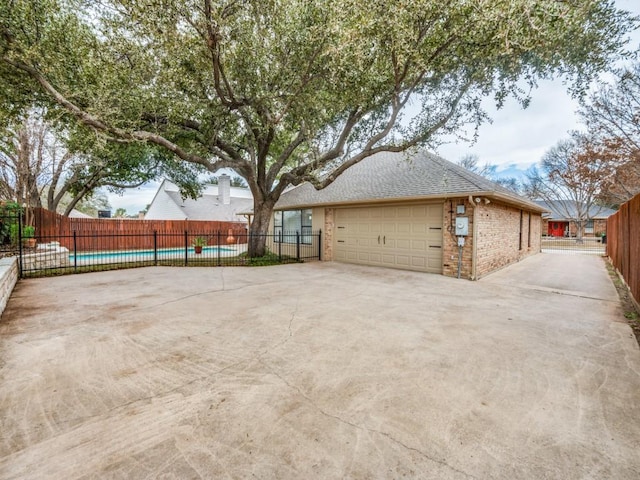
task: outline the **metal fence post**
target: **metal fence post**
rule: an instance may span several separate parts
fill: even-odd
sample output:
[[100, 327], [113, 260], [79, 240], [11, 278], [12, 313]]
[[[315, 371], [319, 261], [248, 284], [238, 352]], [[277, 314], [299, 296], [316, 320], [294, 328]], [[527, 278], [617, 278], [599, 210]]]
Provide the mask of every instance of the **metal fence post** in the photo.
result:
[[74, 272], [78, 273], [77, 272], [77, 233], [75, 229], [73, 232], [73, 240], [74, 260]]
[[185, 262], [185, 266], [188, 266], [188, 233], [186, 229], [184, 232], [184, 240], [185, 254], [184, 258]]
[[221, 266], [221, 253], [220, 249], [221, 235], [220, 230], [217, 230], [217, 247], [216, 245], [217, 251], [217, 265], [220, 266]]
[[278, 244], [278, 258], [281, 263], [282, 260], [282, 249], [283, 237], [283, 233], [282, 228], [279, 233]]
[[158, 266], [157, 265], [158, 258], [157, 257], [157, 232], [158, 231], [154, 230], [153, 235], [154, 254], [154, 265]]
[[318, 232], [318, 260], [321, 261], [322, 259], [322, 232], [321, 228]]
[[296, 231], [296, 257], [297, 261], [300, 261], [300, 232], [298, 231]]
[[23, 251], [21, 234], [22, 228], [22, 215], [18, 213], [17, 221], [18, 219], [18, 239], [19, 261], [19, 277], [22, 278], [23, 276]]

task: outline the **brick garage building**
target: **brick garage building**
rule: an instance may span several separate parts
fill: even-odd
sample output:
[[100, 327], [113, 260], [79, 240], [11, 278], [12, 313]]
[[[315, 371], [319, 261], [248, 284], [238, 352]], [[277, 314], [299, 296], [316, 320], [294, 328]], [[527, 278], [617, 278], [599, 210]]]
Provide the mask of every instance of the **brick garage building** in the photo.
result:
[[307, 231], [321, 229], [323, 233], [323, 260], [415, 270], [469, 279], [477, 279], [530, 255], [540, 252], [543, 208], [484, 178], [432, 154], [421, 152], [414, 154], [381, 153], [368, 158], [350, 168], [325, 189], [317, 191], [311, 184], [303, 184], [283, 194], [275, 209], [273, 231], [301, 231], [303, 239]]

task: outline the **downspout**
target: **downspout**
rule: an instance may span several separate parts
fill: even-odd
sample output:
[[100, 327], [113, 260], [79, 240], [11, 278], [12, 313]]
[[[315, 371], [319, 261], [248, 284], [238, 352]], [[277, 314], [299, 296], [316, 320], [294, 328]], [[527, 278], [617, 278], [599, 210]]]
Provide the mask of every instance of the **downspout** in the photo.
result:
[[477, 280], [477, 254], [478, 232], [478, 218], [477, 211], [480, 205], [473, 205], [473, 224], [472, 231], [473, 235], [472, 240], [472, 265], [471, 280]]

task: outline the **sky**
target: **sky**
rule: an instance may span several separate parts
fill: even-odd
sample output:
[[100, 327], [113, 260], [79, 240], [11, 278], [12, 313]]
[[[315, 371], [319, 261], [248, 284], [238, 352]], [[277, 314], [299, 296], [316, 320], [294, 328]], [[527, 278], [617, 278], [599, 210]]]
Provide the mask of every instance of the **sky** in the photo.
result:
[[[436, 153], [446, 159], [455, 162], [464, 156], [470, 154], [477, 155], [481, 164], [489, 163], [497, 166], [498, 173], [507, 176], [517, 176], [541, 160], [545, 152], [567, 136], [569, 131], [581, 129], [577, 112], [579, 106], [577, 101], [571, 97], [561, 79], [539, 82], [539, 87], [531, 92], [531, 100], [528, 108], [523, 109], [517, 101], [508, 99], [502, 109], [497, 110], [490, 98], [483, 105], [493, 122], [480, 125], [477, 140], [472, 144], [464, 142], [445, 144], [436, 149]], [[119, 208], [125, 208], [130, 215], [144, 209], [152, 200], [159, 186], [160, 182], [152, 182], [139, 188], [126, 191], [122, 196], [107, 193], [113, 212]], [[640, 16], [640, 0], [616, 0], [616, 6]], [[629, 49], [640, 50], [640, 31], [632, 32]]]

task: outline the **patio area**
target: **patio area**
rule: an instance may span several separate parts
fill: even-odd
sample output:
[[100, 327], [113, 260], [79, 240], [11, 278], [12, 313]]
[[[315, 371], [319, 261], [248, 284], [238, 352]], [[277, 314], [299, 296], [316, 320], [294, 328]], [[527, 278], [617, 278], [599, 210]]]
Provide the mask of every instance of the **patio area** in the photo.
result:
[[185, 479], [226, 478], [296, 479], [303, 478], [431, 478], [435, 479], [594, 478], [637, 479], [640, 475], [640, 402], [640, 350], [619, 308], [617, 295], [600, 257], [539, 254], [477, 282], [404, 271], [319, 262], [258, 268], [205, 268], [153, 267], [20, 281], [0, 322], [0, 477], [4, 479], [174, 478]]

